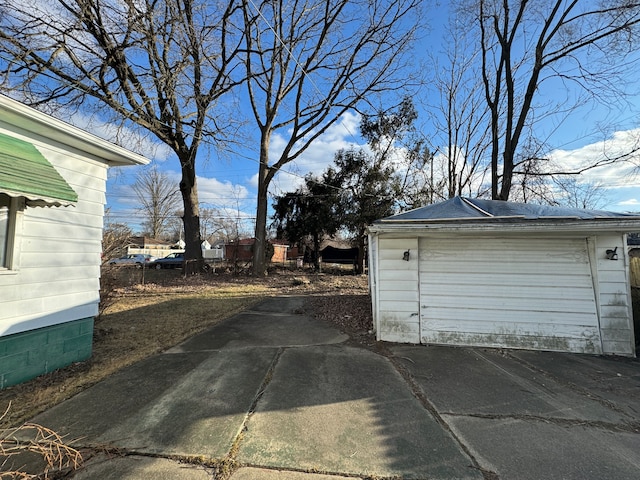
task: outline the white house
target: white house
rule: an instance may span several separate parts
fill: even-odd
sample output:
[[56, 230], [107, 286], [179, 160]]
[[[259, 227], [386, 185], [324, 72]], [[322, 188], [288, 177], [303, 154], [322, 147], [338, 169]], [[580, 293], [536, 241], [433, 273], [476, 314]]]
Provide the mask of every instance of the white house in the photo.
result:
[[37, 111], [7, 97], [0, 95], [0, 388], [18, 383], [77, 361], [86, 360], [91, 354], [93, 331], [93, 318], [98, 314], [101, 246], [107, 172], [109, 166], [132, 165], [149, 163], [146, 158]]
[[369, 267], [375, 330], [379, 340], [396, 342], [496, 347], [635, 356], [635, 341], [626, 244], [626, 232], [640, 231], [640, 216], [457, 197], [446, 201], [379, 220], [369, 227]]

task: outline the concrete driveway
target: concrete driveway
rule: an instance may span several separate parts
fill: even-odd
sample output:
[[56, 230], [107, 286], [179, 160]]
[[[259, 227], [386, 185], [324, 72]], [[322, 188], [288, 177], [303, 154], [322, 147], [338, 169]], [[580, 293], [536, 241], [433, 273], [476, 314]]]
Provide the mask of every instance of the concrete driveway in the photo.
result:
[[209, 479], [254, 480], [427, 479], [640, 479], [640, 363], [635, 360], [536, 352], [385, 344], [386, 356], [358, 346], [334, 328], [300, 313], [305, 300], [300, 297], [273, 298], [166, 352], [124, 370], [34, 419], [62, 434], [78, 447], [91, 449], [85, 467], [74, 475], [74, 479]]

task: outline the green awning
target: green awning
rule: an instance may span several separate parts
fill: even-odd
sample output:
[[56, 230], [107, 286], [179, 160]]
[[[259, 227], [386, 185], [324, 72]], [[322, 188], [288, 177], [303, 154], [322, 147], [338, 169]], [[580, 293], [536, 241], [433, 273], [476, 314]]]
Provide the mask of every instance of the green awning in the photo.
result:
[[0, 193], [4, 193], [12, 197], [25, 197], [29, 206], [58, 206], [75, 204], [79, 198], [76, 193], [56, 170], [50, 162], [39, 152], [35, 146], [27, 142], [0, 133]]

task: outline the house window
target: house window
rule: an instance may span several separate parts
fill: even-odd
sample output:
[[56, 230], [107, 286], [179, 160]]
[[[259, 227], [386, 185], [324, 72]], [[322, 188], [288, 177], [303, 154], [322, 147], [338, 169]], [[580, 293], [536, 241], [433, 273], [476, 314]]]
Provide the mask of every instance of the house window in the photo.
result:
[[7, 266], [6, 257], [7, 259], [7, 247], [9, 224], [9, 207], [4, 205], [0, 205], [0, 268], [6, 268]]
[[16, 235], [17, 216], [21, 199], [9, 197], [8, 195], [0, 193], [0, 271], [5, 270], [11, 270], [16, 268], [14, 260], [15, 247], [16, 243], [15, 239]]

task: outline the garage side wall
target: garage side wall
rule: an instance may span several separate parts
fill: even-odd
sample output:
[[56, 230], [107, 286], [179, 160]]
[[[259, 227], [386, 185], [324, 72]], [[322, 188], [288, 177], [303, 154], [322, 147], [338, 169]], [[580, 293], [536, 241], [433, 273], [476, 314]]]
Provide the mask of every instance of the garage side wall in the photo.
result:
[[[600, 316], [600, 327], [602, 340], [603, 354], [635, 356], [635, 347], [633, 327], [633, 317], [629, 275], [629, 261], [626, 249], [626, 239], [624, 235], [612, 234], [589, 238], [590, 252], [596, 283], [595, 287]], [[617, 260], [607, 260], [607, 250], [611, 250], [617, 247]]]
[[[378, 237], [377, 264], [377, 295], [375, 295], [377, 302], [376, 328], [378, 340], [405, 343], [420, 343], [419, 287], [419, 261], [418, 238], [390, 238]], [[408, 252], [407, 256], [405, 261], [405, 252]]]

